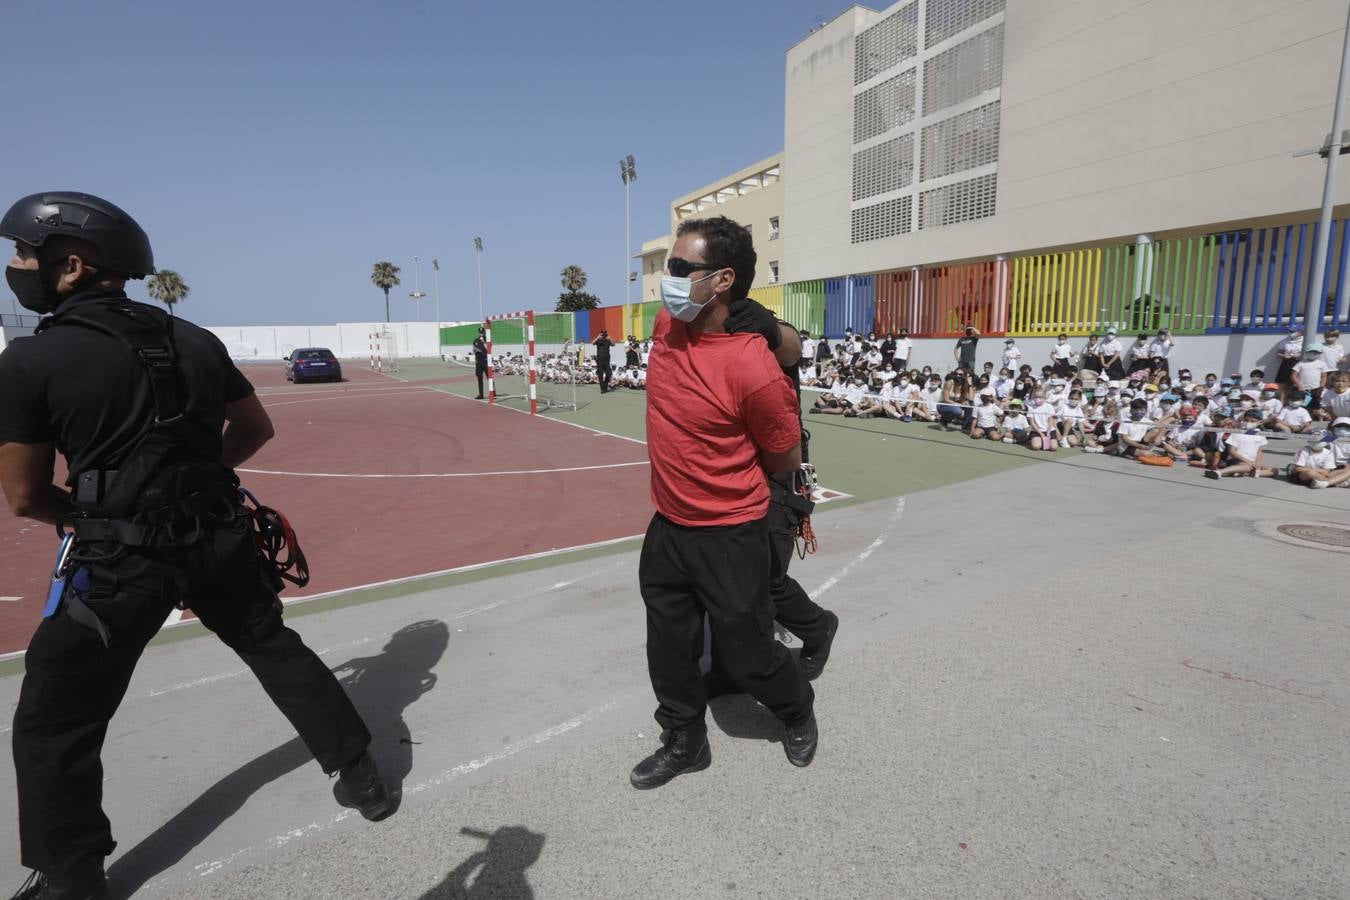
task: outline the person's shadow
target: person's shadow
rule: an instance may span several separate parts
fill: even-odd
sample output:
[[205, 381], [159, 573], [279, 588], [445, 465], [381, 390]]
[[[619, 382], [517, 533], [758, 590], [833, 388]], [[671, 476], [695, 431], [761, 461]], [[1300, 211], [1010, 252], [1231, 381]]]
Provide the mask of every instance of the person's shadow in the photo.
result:
[[486, 841], [485, 848], [469, 856], [437, 885], [422, 895], [421, 900], [489, 900], [494, 897], [510, 900], [532, 900], [534, 893], [526, 878], [526, 870], [540, 858], [546, 836], [518, 825], [502, 827], [490, 833], [466, 827], [461, 829], [462, 834], [480, 838]]
[[[379, 655], [350, 660], [332, 668], [373, 735], [370, 751], [395, 798], [400, 797], [403, 780], [411, 773], [413, 742], [403, 715], [405, 709], [434, 687], [437, 679], [432, 670], [448, 646], [449, 630], [444, 622], [432, 620], [407, 625], [392, 636]], [[114, 862], [107, 872], [114, 896], [131, 896], [151, 879], [182, 860], [223, 823], [240, 810], [247, 800], [270, 783], [314, 760], [298, 736], [257, 757], [227, 775]]]

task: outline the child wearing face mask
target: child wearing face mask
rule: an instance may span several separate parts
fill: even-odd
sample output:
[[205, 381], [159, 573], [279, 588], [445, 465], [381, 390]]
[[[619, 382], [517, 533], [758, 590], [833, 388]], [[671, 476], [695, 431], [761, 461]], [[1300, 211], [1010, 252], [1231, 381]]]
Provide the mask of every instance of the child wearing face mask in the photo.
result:
[[1217, 469], [1209, 469], [1204, 472], [1205, 477], [1213, 479], [1230, 476], [1272, 477], [1276, 471], [1263, 465], [1263, 448], [1268, 440], [1260, 431], [1260, 412], [1251, 409], [1240, 418], [1240, 430], [1229, 434], [1224, 441], [1227, 452], [1227, 464]]
[[1060, 443], [1064, 446], [1070, 447], [1083, 446], [1086, 442], [1085, 432], [1086, 416], [1081, 389], [1072, 389], [1066, 398], [1057, 405], [1056, 418], [1059, 425]]
[[1031, 425], [1031, 436], [1028, 445], [1034, 450], [1056, 450], [1059, 446], [1059, 434], [1055, 405], [1047, 400], [1043, 389], [1037, 388], [1033, 393], [1027, 416]]
[[1001, 442], [1007, 444], [1027, 444], [1031, 436], [1029, 421], [1023, 410], [1023, 401], [1015, 398], [1009, 401], [1008, 408], [1002, 420], [1002, 431]]
[[[1331, 448], [1333, 452], [1338, 469], [1350, 468], [1350, 416], [1337, 417], [1333, 422], [1331, 430], [1332, 440]], [[1350, 487], [1350, 480], [1343, 480], [1338, 483], [1343, 487]]]
[[923, 421], [934, 422], [938, 420], [938, 411], [943, 395], [942, 381], [939, 375], [929, 375], [927, 383], [920, 391], [920, 402], [911, 407], [911, 413], [912, 417]]
[[987, 439], [996, 441], [1000, 440], [1002, 436], [999, 430], [999, 426], [1003, 413], [992, 395], [988, 393], [980, 393], [977, 397], [974, 419], [969, 435], [973, 439]]
[[1204, 427], [1198, 424], [1199, 413], [1194, 405], [1186, 405], [1180, 408], [1178, 422], [1169, 429], [1163, 441], [1163, 449], [1178, 462], [1203, 459], [1203, 452], [1200, 448], [1201, 440], [1205, 434]]
[[1350, 467], [1337, 471], [1335, 456], [1328, 434], [1319, 432], [1306, 447], [1298, 451], [1293, 463], [1288, 466], [1286, 472], [1289, 481], [1296, 484], [1305, 484], [1310, 487], [1320, 489], [1338, 485], [1350, 477]]
[[1311, 414], [1306, 408], [1305, 402], [1302, 396], [1296, 394], [1291, 399], [1289, 403], [1278, 415], [1272, 427], [1277, 431], [1285, 433], [1295, 433], [1302, 434], [1322, 430], [1320, 426], [1315, 428]]
[[1118, 442], [1116, 451], [1119, 455], [1132, 458], [1139, 453], [1151, 453], [1153, 449], [1147, 439], [1149, 434], [1153, 429], [1153, 424], [1147, 417], [1147, 401], [1141, 398], [1136, 398], [1131, 400], [1128, 410], [1128, 418], [1121, 423], [1117, 432]]

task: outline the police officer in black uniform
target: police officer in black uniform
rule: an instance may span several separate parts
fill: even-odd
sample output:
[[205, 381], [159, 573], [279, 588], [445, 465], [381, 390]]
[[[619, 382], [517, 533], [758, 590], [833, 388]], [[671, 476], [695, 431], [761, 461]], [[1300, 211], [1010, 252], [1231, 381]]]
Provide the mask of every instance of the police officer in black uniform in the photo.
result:
[[[260, 556], [251, 515], [241, 501], [233, 470], [272, 437], [272, 424], [250, 385], [211, 333], [125, 296], [124, 282], [154, 273], [150, 244], [143, 230], [122, 209], [89, 194], [54, 192], [21, 198], [0, 220], [0, 237], [16, 242], [5, 279], [22, 306], [45, 315], [34, 336], [13, 341], [0, 355], [0, 484], [14, 514], [53, 525], [73, 538], [56, 572], [44, 616], [29, 644], [13, 730], [22, 862], [37, 873], [20, 897], [76, 900], [108, 896], [103, 861], [115, 846], [101, 803], [103, 774], [100, 756], [104, 737], [143, 650], [176, 604], [188, 605], [203, 623], [242, 658], [298, 732], [325, 772], [340, 775], [333, 789], [338, 801], [375, 820], [393, 812], [393, 801], [368, 752], [370, 733], [330, 670], [282, 621], [277, 571]], [[54, 455], [59, 449], [69, 466], [68, 490], [53, 485]]]
[[607, 330], [602, 330], [599, 335], [593, 342], [596, 348], [597, 376], [602, 394], [609, 391], [613, 372], [610, 353], [613, 343], [608, 334]]
[[[809, 681], [820, 677], [828, 660], [839, 622], [837, 614], [820, 607], [788, 572], [803, 522], [813, 511], [814, 503], [799, 491], [800, 472], [768, 473], [771, 500], [766, 518], [771, 540], [770, 596], [774, 606], [776, 621], [803, 642], [798, 662], [799, 668]], [[779, 322], [773, 313], [755, 301], [747, 298], [732, 305], [725, 327], [728, 333], [759, 333], [765, 336], [778, 362], [800, 396], [799, 371], [800, 343], [782, 340], [796, 335], [796, 330]], [[719, 663], [714, 645], [712, 667], [704, 677], [705, 691], [708, 698], [741, 691]], [[803, 429], [803, 462], [809, 462], [809, 432]]]
[[487, 358], [487, 349], [485, 341], [485, 329], [480, 327], [478, 333], [473, 342], [473, 348], [475, 364], [475, 373], [477, 378], [478, 392], [476, 399], [484, 399], [484, 378], [488, 371]]

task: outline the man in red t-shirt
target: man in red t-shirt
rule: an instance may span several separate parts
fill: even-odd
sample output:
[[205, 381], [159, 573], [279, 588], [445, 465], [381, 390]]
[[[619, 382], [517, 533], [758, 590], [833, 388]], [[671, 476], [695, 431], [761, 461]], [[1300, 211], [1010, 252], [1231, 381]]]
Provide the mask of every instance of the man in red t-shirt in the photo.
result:
[[698, 663], [703, 650], [705, 614], [722, 664], [730, 678], [785, 723], [784, 750], [793, 765], [809, 765], [818, 743], [812, 688], [786, 649], [773, 636], [774, 609], [769, 596], [770, 539], [765, 520], [771, 498], [766, 473], [795, 470], [801, 463], [799, 408], [792, 386], [771, 351], [792, 329], [760, 334], [728, 333], [727, 320], [745, 307], [757, 260], [748, 229], [724, 217], [681, 222], [662, 283], [663, 310], [654, 324], [648, 376], [647, 433], [651, 466], [651, 492], [656, 511], [646, 534], [639, 564], [639, 583], [647, 612], [649, 673], [659, 705], [655, 717], [665, 731], [664, 745], [636, 766], [630, 777], [635, 788], [652, 788], [711, 764], [704, 718], [707, 700]]

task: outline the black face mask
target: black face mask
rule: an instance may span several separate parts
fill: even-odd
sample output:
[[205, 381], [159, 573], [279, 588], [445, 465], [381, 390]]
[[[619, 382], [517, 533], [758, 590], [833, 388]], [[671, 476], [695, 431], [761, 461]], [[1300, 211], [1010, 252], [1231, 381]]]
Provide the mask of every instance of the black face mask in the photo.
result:
[[18, 269], [13, 267], [6, 267], [6, 282], [20, 305], [33, 312], [44, 315], [53, 311], [65, 299], [51, 286], [47, 286], [41, 270]]

